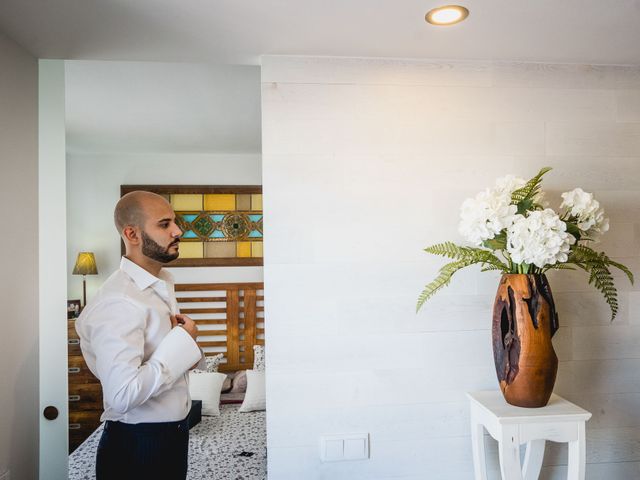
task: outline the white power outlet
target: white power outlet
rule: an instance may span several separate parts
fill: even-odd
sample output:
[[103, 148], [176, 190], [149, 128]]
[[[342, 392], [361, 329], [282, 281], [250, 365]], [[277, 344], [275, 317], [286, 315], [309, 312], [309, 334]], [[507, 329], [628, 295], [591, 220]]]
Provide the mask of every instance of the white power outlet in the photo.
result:
[[10, 480], [10, 470], [8, 470], [0, 474], [0, 480]]
[[320, 457], [323, 462], [331, 462], [355, 460], [364, 460], [369, 458], [369, 437], [368, 433], [358, 433], [354, 434], [346, 434], [328, 435], [320, 437]]

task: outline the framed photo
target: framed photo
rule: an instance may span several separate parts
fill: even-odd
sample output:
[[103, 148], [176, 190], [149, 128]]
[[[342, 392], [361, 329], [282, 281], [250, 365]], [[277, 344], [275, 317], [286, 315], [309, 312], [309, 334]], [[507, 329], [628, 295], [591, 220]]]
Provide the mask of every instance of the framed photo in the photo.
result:
[[68, 300], [67, 303], [67, 307], [68, 319], [74, 319], [78, 317], [80, 313], [81, 309], [81, 301], [79, 300]]
[[[264, 233], [263, 228], [262, 187], [258, 185], [229, 185], [221, 186], [199, 185], [121, 185], [120, 192], [121, 196], [135, 190], [149, 191], [161, 195], [170, 203], [176, 214], [176, 222], [183, 231], [180, 246], [180, 256], [166, 266], [173, 267], [216, 266], [263, 266], [263, 245]], [[125, 246], [121, 241], [122, 254]]]

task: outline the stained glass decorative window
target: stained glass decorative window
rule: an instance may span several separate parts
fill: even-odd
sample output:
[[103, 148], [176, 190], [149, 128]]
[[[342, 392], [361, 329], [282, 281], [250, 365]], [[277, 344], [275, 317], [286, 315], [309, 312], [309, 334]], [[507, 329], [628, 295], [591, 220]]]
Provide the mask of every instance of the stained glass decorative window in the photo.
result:
[[122, 185], [121, 196], [132, 191], [139, 190], [149, 191], [163, 195], [172, 206], [176, 214], [176, 222], [183, 231], [180, 246], [180, 257], [169, 266], [253, 266], [263, 264], [263, 236], [262, 186], [171, 186], [149, 185]]

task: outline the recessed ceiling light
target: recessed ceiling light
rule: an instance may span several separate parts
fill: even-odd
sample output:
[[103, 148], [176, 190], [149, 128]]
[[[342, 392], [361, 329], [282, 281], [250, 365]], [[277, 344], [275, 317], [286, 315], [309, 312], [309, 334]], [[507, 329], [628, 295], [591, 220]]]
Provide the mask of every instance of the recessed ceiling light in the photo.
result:
[[438, 7], [431, 10], [425, 15], [425, 19], [428, 23], [439, 26], [447, 26], [456, 24], [466, 19], [469, 14], [469, 10], [467, 8], [457, 5], [448, 5], [446, 6]]

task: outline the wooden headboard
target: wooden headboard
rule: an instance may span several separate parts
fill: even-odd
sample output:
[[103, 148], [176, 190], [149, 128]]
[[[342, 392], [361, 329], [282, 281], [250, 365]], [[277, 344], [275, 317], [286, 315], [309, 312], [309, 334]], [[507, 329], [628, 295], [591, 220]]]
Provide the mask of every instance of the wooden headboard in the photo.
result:
[[197, 342], [207, 356], [223, 353], [224, 359], [218, 370], [224, 372], [253, 369], [253, 345], [264, 345], [264, 302], [263, 283], [231, 283], [175, 284], [176, 296], [181, 312], [190, 316], [198, 324], [199, 334]]

